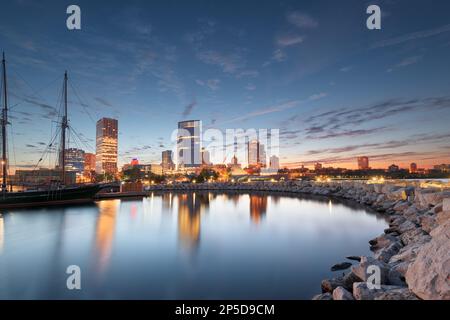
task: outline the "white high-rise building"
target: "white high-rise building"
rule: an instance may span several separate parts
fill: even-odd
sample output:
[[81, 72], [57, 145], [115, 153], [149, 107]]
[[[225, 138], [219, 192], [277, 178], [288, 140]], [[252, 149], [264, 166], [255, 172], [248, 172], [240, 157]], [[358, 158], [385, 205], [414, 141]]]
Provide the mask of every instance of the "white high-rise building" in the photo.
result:
[[188, 120], [186, 121], [182, 121], [178, 123], [177, 151], [177, 166], [178, 168], [182, 167], [191, 168], [199, 167], [202, 163], [201, 156], [201, 121], [199, 120]]
[[260, 145], [258, 141], [256, 140], [252, 140], [247, 143], [248, 160], [248, 165], [251, 166], [256, 166], [259, 164], [260, 150], [259, 152]]
[[261, 167], [266, 167], [267, 165], [267, 157], [265, 147], [263, 144], [260, 144], [259, 153], [259, 163]]
[[270, 169], [277, 170], [279, 170], [280, 166], [279, 161], [279, 157], [278, 157], [274, 155], [270, 157]]

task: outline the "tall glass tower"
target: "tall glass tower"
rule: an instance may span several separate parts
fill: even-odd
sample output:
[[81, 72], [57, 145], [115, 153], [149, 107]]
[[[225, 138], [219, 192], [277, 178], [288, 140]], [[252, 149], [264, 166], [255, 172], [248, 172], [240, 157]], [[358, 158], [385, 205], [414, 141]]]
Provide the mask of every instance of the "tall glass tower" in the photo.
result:
[[202, 162], [201, 155], [201, 120], [186, 120], [178, 123], [177, 148], [177, 164], [178, 168], [195, 168], [201, 166]]

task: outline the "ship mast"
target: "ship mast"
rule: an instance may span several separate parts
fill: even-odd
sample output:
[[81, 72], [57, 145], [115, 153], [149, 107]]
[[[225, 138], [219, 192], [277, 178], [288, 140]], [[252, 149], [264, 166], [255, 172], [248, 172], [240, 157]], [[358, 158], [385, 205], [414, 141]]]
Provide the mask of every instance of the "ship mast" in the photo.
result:
[[68, 81], [67, 70], [64, 75], [64, 85], [63, 89], [64, 93], [64, 112], [61, 124], [61, 138], [60, 169], [62, 170], [61, 177], [62, 184], [65, 184], [66, 180], [66, 176], [65, 165], [66, 160], [65, 156], [66, 150], [66, 129], [68, 128], [67, 111], [67, 83]]
[[3, 51], [2, 60], [2, 67], [3, 75], [2, 73], [3, 81], [3, 104], [1, 124], [2, 124], [2, 181], [1, 190], [4, 195], [7, 191], [7, 136], [6, 138], [8, 120], [7, 116], [8, 108], [7, 92], [6, 67], [5, 54]]

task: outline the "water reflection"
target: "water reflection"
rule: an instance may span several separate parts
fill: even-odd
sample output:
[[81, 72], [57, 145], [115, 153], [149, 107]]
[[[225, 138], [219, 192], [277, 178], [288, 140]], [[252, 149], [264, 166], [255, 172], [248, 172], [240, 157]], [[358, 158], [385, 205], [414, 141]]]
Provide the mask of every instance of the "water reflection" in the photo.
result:
[[2, 217], [0, 213], [0, 254], [2, 254], [4, 245], [4, 224], [3, 215]]
[[163, 193], [162, 195], [161, 193], [162, 205], [163, 209], [165, 209], [170, 212], [173, 206], [173, 194], [171, 193]]
[[267, 196], [265, 195], [250, 195], [250, 217], [252, 221], [256, 224], [259, 224], [266, 214], [267, 210]]
[[207, 193], [188, 193], [184, 194], [179, 194], [176, 196], [178, 201], [178, 229], [179, 239], [181, 243], [185, 248], [192, 249], [196, 248], [199, 244], [200, 240], [201, 220], [201, 214], [204, 210], [209, 208], [210, 198]]
[[[108, 200], [98, 202], [95, 206], [43, 209], [15, 210], [0, 217], [0, 248], [4, 250], [0, 258], [0, 298], [33, 299], [79, 299], [308, 299], [320, 290], [320, 280], [338, 275], [330, 272], [329, 267], [346, 256], [370, 254], [367, 241], [380, 233], [386, 226], [386, 222], [357, 205], [351, 206], [330, 198], [297, 197], [280, 193], [275, 196], [263, 193], [246, 194], [213, 192], [169, 193], [155, 193], [146, 199]], [[77, 293], [66, 289], [66, 267], [73, 264], [79, 265], [85, 272], [83, 289]]]
[[109, 263], [111, 255], [115, 229], [117, 212], [118, 212], [120, 205], [120, 200], [109, 200], [107, 201], [100, 201], [98, 204], [99, 213], [96, 224], [95, 233], [95, 267], [96, 271], [101, 273], [105, 271]]

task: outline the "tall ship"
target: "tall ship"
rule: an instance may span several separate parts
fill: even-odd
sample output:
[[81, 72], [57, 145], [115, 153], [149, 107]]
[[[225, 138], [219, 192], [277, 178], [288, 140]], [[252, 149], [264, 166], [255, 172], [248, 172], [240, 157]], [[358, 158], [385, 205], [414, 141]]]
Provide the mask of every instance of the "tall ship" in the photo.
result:
[[60, 145], [58, 159], [58, 164], [55, 169], [60, 178], [48, 184], [31, 190], [27, 189], [20, 191], [13, 191], [12, 185], [8, 179], [8, 169], [7, 126], [10, 124], [8, 118], [8, 102], [7, 81], [5, 53], [2, 54], [2, 84], [3, 90], [1, 127], [2, 145], [1, 156], [2, 180], [0, 193], [0, 208], [9, 208], [42, 206], [61, 205], [75, 203], [83, 203], [93, 201], [96, 194], [108, 185], [95, 183], [79, 185], [70, 185], [68, 182], [68, 176], [66, 168], [66, 132], [69, 126], [67, 113], [68, 105], [68, 77], [67, 70], [64, 74], [63, 93], [63, 112], [60, 124]]

